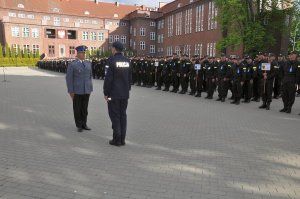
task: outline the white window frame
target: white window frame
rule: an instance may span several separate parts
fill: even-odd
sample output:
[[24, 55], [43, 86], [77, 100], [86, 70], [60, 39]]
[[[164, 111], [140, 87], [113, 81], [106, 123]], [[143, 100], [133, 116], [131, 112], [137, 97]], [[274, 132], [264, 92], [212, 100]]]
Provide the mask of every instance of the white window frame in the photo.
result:
[[109, 35], [109, 43], [113, 43], [113, 39], [114, 39], [113, 35]]
[[30, 34], [30, 28], [28, 27], [23, 27], [22, 30], [22, 37], [25, 38], [29, 38]]
[[103, 32], [99, 32], [98, 35], [98, 40], [100, 41], [104, 41], [105, 40], [104, 37], [105, 39], [104, 34]]
[[82, 40], [86, 41], [87, 40], [89, 39], [89, 32], [85, 31], [83, 31], [82, 34]]
[[62, 20], [66, 23], [70, 22], [70, 19], [69, 18], [65, 18]]
[[53, 25], [56, 26], [60, 26], [61, 22], [60, 17], [54, 17], [53, 20]]
[[121, 42], [122, 44], [126, 44], [127, 37], [123, 35], [121, 35]]
[[28, 17], [26, 18], [31, 19], [35, 19], [35, 16], [32, 14], [30, 14], [26, 16]]
[[37, 45], [35, 44], [33, 45], [32, 46], [32, 52], [34, 56], [38, 50], [39, 52], [40, 50], [40, 48], [38, 44]]
[[90, 40], [95, 41], [97, 41], [97, 33], [95, 32], [90, 32]]
[[140, 36], [146, 36], [146, 28], [142, 27], [140, 29]]
[[146, 46], [145, 41], [140, 41], [140, 50], [145, 50], [146, 48]]
[[114, 35], [114, 42], [119, 41], [120, 41], [120, 36], [118, 35]]
[[133, 28], [133, 36], [136, 36], [136, 28]]
[[32, 28], [31, 30], [32, 38], [39, 38], [39, 32], [40, 32], [38, 28]]
[[10, 12], [8, 14], [9, 17], [17, 17], [16, 13]]
[[155, 28], [156, 24], [154, 21], [150, 21], [150, 26], [154, 27], [152, 26], [154, 26]]
[[182, 12], [180, 12], [176, 14], [176, 28], [175, 35], [181, 35], [182, 33]]
[[21, 13], [19, 13], [18, 16], [18, 18], [25, 18], [27, 16], [25, 14]]
[[150, 53], [154, 54], [155, 52], [155, 45], [150, 45]]
[[12, 37], [18, 37], [19, 39], [20, 35], [20, 27], [19, 27], [13, 26], [15, 27], [11, 27]]
[[150, 32], [150, 40], [155, 40], [156, 34], [155, 32]]

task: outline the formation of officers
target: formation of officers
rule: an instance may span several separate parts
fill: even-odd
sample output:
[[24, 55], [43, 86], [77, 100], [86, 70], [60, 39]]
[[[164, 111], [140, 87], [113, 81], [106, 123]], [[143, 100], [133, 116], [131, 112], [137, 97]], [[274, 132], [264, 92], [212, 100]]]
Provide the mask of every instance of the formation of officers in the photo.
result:
[[[172, 56], [155, 58], [153, 57], [133, 57], [131, 60], [133, 83], [138, 86], [150, 88], [156, 86], [156, 90], [168, 91], [181, 94], [185, 94], [189, 92], [189, 95], [200, 97], [206, 92], [205, 99], [213, 99], [214, 93], [218, 93], [217, 101], [225, 102], [228, 97], [232, 101], [231, 104], [250, 103], [251, 101], [258, 102], [262, 101], [262, 105], [258, 108], [269, 110], [273, 98], [277, 99], [282, 97], [283, 105], [281, 112], [291, 113], [296, 94], [300, 95], [300, 58], [297, 52], [291, 52], [287, 57], [280, 54], [277, 58], [273, 53], [265, 53], [259, 52], [256, 57], [245, 56], [241, 58], [237, 56], [226, 57], [223, 53], [220, 58], [204, 56], [205, 57], [194, 56], [191, 60], [188, 55], [179, 55], [175, 54]], [[93, 78], [98, 79], [104, 79], [105, 75], [105, 69], [107, 58], [92, 61], [92, 70]], [[57, 66], [53, 63], [45, 63], [42, 61], [39, 66], [46, 69], [64, 72], [68, 64], [68, 61], [60, 61], [64, 63]], [[230, 90], [232, 95], [228, 96]]]

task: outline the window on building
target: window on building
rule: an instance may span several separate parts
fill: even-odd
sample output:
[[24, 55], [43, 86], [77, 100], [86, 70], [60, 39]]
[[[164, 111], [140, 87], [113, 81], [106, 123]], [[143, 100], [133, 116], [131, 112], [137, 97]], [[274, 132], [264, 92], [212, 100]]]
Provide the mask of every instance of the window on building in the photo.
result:
[[97, 47], [92, 47], [91, 46], [90, 51], [95, 53], [97, 51]]
[[40, 51], [39, 46], [40, 45], [33, 45], [32, 51], [34, 55], [38, 54], [36, 53]]
[[126, 36], [122, 35], [121, 38], [121, 42], [122, 44], [126, 44]]
[[56, 38], [56, 30], [54, 29], [46, 29], [46, 38]]
[[10, 17], [16, 17], [16, 13], [9, 12], [8, 15]]
[[204, 5], [200, 5], [196, 7], [196, 22], [195, 31], [198, 32], [203, 31], [204, 21]]
[[85, 18], [84, 23], [89, 24], [90, 22], [90, 20], [86, 19]]
[[119, 41], [119, 35], [114, 35], [114, 42]]
[[150, 26], [156, 26], [156, 23], [154, 21], [150, 21]]
[[132, 47], [133, 42], [131, 38], [130, 41], [130, 47]]
[[172, 15], [168, 17], [168, 37], [174, 36], [173, 35], [173, 15]]
[[150, 53], [155, 53], [155, 45], [150, 45]]
[[113, 37], [114, 39], [113, 35], [109, 35], [109, 43], [113, 43]]
[[57, 13], [61, 11], [57, 8], [53, 8], [52, 11]]
[[198, 55], [201, 57], [202, 57], [202, 49], [203, 45], [201, 44], [195, 44], [195, 53], [193, 54]]
[[161, 40], [161, 36], [159, 34], [158, 37], [157, 41], [158, 39], [158, 41], [156, 42], [161, 43], [160, 38]]
[[210, 2], [209, 3], [208, 18], [208, 30], [217, 29], [217, 22], [216, 18], [217, 18], [218, 11], [216, 7], [214, 2], [212, 1]]
[[20, 14], [22, 13], [18, 14], [18, 18], [25, 18], [25, 14]]
[[64, 22], [66, 22], [66, 23], [70, 21], [70, 19], [68, 18], [64, 18]]
[[12, 37], [20, 37], [20, 28], [18, 27], [11, 27], [12, 33]]
[[34, 15], [27, 15], [27, 18], [30, 19], [34, 19], [35, 18]]
[[133, 28], [134, 27], [130, 26], [130, 34], [132, 34]]
[[54, 23], [53, 21], [54, 25], [55, 26], [60, 26], [60, 18], [58, 17], [54, 17]]
[[39, 29], [37, 28], [33, 28], [31, 29], [32, 31], [32, 38], [39, 38]]
[[30, 33], [29, 32], [29, 27], [23, 27], [22, 35], [22, 37], [27, 38], [28, 38]]
[[182, 33], [182, 12], [180, 12], [176, 14], [176, 27], [175, 34], [177, 35], [181, 35]]
[[68, 29], [67, 34], [68, 39], [77, 39], [77, 34], [76, 30], [69, 30]]
[[49, 45], [48, 48], [48, 53], [50, 57], [55, 55], [55, 46], [53, 45]]
[[100, 33], [98, 33], [98, 40], [100, 41], [104, 41], [104, 33], [102, 32]]
[[43, 20], [49, 21], [47, 20], [50, 20], [50, 16], [45, 16], [44, 15]]
[[150, 32], [150, 40], [155, 40], [155, 32]]
[[16, 53], [17, 55], [18, 49], [18, 45], [16, 44], [12, 44], [12, 51]]
[[175, 46], [175, 53], [179, 55], [181, 50], [180, 51], [180, 47], [179, 46]]
[[98, 21], [94, 20], [92, 20], [92, 24], [95, 24], [93, 25], [98, 24]]
[[24, 5], [25, 4], [18, 4], [18, 6], [16, 7], [21, 8], [25, 8]]
[[164, 36], [165, 35], [161, 34], [161, 43], [165, 42], [164, 41]]
[[75, 50], [75, 46], [70, 46], [69, 49], [69, 54], [71, 55], [75, 55], [76, 51]]
[[134, 40], [133, 45], [133, 49], [136, 50], [136, 42]]
[[26, 56], [25, 53], [27, 50], [27, 56], [31, 55], [30, 54], [30, 45], [26, 44], [24, 45], [23, 46], [23, 52], [24, 56]]
[[140, 41], [140, 50], [145, 50], [145, 42], [144, 41]]
[[82, 31], [82, 40], [88, 40], [89, 35], [88, 32], [84, 31], [83, 33]]
[[191, 33], [191, 31], [192, 27], [191, 29], [192, 21], [192, 7], [191, 9], [187, 9], [185, 12], [185, 34], [187, 34]]
[[97, 33], [96, 32], [92, 32], [90, 33], [91, 37], [90, 39], [93, 41], [96, 41], [97, 39]]
[[158, 30], [161, 29], [161, 21], [158, 21], [158, 25], [157, 28]]
[[145, 36], [145, 28], [140, 28], [140, 36]]
[[127, 26], [127, 23], [125, 22], [121, 22], [120, 25], [123, 26]]
[[136, 28], [134, 28], [133, 31], [133, 36], [136, 36]]
[[161, 20], [161, 27], [163, 30], [164, 26], [164, 20]]

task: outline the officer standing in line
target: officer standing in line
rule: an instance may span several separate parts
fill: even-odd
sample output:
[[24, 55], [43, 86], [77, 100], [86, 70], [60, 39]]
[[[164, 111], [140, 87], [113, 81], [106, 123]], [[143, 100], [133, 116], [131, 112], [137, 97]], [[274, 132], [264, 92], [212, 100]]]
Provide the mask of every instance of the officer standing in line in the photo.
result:
[[217, 75], [217, 79], [216, 79], [218, 86], [218, 94], [219, 98], [215, 101], [218, 101], [225, 102], [225, 99], [227, 95], [228, 91], [228, 87], [229, 87], [228, 83], [229, 79], [227, 76], [228, 76], [228, 71], [230, 70], [228, 62], [226, 61], [226, 57], [224, 53], [221, 54], [221, 59], [219, 63], [218, 62]]
[[251, 98], [253, 94], [253, 86], [254, 68], [256, 66], [252, 65], [254, 64], [253, 61], [250, 56], [246, 55], [245, 57], [245, 61], [246, 61], [243, 65], [244, 85], [243, 83], [244, 100], [243, 103], [250, 103]]
[[92, 79], [92, 70], [91, 63], [85, 60], [85, 52], [87, 48], [86, 46], [76, 46], [77, 55], [77, 59], [69, 64], [67, 69], [66, 80], [68, 92], [73, 101], [73, 107], [75, 122], [78, 132], [82, 132], [82, 130], [91, 130], [87, 125], [88, 106], [89, 100], [90, 95], [93, 90]]
[[294, 103], [295, 99], [296, 91], [297, 84], [300, 84], [300, 62], [297, 61], [297, 56], [298, 56], [296, 52], [292, 52], [289, 56], [289, 59], [283, 68], [283, 84], [282, 88], [283, 88], [282, 98], [284, 106], [284, 108], [279, 112], [282, 112], [291, 113], [292, 107]]
[[131, 89], [132, 75], [132, 71], [129, 59], [122, 55], [123, 48], [123, 44], [119, 42], [114, 42], [112, 45], [112, 52], [113, 56], [107, 61], [107, 71], [103, 87], [104, 97], [107, 102], [109, 115], [112, 123], [113, 135], [113, 139], [109, 141], [109, 145], [120, 146], [125, 145], [125, 141], [127, 126], [127, 116], [126, 112], [128, 104], [129, 92]]
[[161, 88], [163, 81], [162, 77], [162, 73], [165, 63], [164, 59], [161, 57], [160, 59], [155, 62], [155, 68], [156, 66], [155, 70], [156, 80], [157, 86], [156, 90], [161, 90]]
[[168, 59], [165, 64], [163, 70], [162, 75], [163, 73], [163, 79], [165, 87], [163, 91], [169, 91], [172, 80], [172, 66], [173, 68], [172, 56], [170, 56], [166, 58], [168, 58]]
[[193, 59], [192, 60], [192, 64], [190, 70], [190, 78], [189, 76], [190, 85], [191, 93], [190, 91], [189, 95], [193, 95], [191, 96], [195, 95], [196, 91], [196, 82], [197, 74], [196, 61], [198, 57], [198, 55], [194, 55]]
[[179, 75], [180, 77], [179, 70], [180, 67], [181, 61], [177, 55], [178, 54], [173, 54], [172, 67], [172, 84], [173, 88], [171, 92], [177, 93], [179, 89]]
[[136, 74], [137, 74], [137, 86], [141, 86], [142, 78], [142, 61], [139, 56], [138, 58], [137, 56]]
[[253, 101], [260, 102], [261, 94], [261, 78], [263, 78], [259, 75], [261, 75], [261, 65], [263, 62], [267, 62], [264, 60], [264, 56], [262, 52], [259, 52], [257, 56], [257, 58], [254, 64], [254, 69], [253, 84], [253, 98], [250, 100]]
[[207, 95], [206, 99], [213, 99], [213, 95], [215, 90], [216, 84], [215, 79], [216, 71], [217, 67], [215, 66], [214, 59], [213, 57], [209, 57], [208, 60], [209, 63], [207, 64], [206, 73], [205, 73], [207, 81]]
[[178, 93], [181, 94], [186, 94], [186, 93], [188, 89], [188, 77], [192, 63], [191, 62], [189, 59], [187, 54], [186, 53], [183, 57], [183, 58], [180, 64], [180, 71], [179, 69], [180, 75], [180, 80], [181, 88], [182, 90]]
[[273, 84], [275, 75], [275, 67], [277, 63], [273, 61], [274, 54], [270, 53], [268, 59], [268, 63], [270, 64], [270, 68], [268, 69], [264, 68], [262, 64], [261, 73], [261, 78], [262, 76], [261, 85], [261, 90], [262, 94], [261, 94], [263, 102], [263, 104], [258, 108], [263, 109], [270, 110], [270, 105], [272, 101]]
[[238, 105], [240, 104], [240, 100], [242, 95], [242, 90], [244, 82], [243, 76], [244, 78], [243, 71], [243, 60], [239, 59], [239, 57], [235, 57], [237, 58], [233, 58], [233, 65], [231, 69], [232, 79], [232, 88], [233, 96], [234, 100], [230, 103]]

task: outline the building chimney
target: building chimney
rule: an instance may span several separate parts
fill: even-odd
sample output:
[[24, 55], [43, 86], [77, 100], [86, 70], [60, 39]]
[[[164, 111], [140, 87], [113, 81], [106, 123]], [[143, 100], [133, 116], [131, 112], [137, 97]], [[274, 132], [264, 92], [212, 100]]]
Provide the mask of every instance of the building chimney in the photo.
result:
[[98, 4], [98, 0], [94, 0], [96, 4]]
[[118, 1], [117, 0], [115, 3], [115, 4], [118, 8], [120, 3]]

